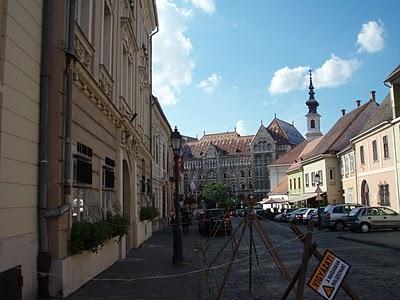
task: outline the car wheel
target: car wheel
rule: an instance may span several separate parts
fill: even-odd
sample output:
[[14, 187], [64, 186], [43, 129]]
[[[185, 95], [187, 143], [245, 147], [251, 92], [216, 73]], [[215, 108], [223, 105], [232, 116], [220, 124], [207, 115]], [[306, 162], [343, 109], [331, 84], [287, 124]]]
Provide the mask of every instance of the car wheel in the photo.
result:
[[338, 221], [336, 222], [334, 227], [336, 231], [343, 231], [345, 228], [345, 223], [342, 221]]
[[366, 223], [362, 223], [360, 226], [360, 231], [363, 233], [368, 233], [370, 230], [370, 225]]

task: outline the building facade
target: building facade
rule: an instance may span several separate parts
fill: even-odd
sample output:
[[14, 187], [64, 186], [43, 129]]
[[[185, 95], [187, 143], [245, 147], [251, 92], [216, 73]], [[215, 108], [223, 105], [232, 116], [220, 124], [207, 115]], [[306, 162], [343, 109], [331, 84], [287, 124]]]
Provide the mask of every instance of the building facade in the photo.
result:
[[[106, 0], [102, 1], [86, 0], [54, 1], [51, 14], [51, 56], [50, 73], [51, 77], [48, 132], [49, 146], [48, 185], [47, 222], [49, 272], [58, 276], [50, 276], [48, 289], [51, 296], [66, 296], [108, 267], [134, 247], [138, 246], [152, 234], [153, 225], [151, 220], [142, 220], [140, 214], [143, 207], [152, 207], [152, 203], [151, 100], [151, 37], [158, 25], [155, 2], [150, 0]], [[104, 243], [97, 253], [85, 251], [79, 254], [72, 253], [69, 246], [71, 230], [74, 225], [83, 222], [97, 223], [103, 221], [108, 213], [127, 216], [130, 223], [127, 233], [120, 241], [117, 237]]]
[[39, 245], [37, 209], [38, 203], [39, 139], [40, 99], [40, 77], [42, 34], [42, 9], [43, 1], [20, 1], [2, 0], [0, 4], [0, 200], [0, 298], [9, 299], [34, 299], [37, 295], [37, 278], [36, 274], [38, 249]]
[[172, 183], [170, 179], [173, 175], [173, 165], [171, 147], [171, 137], [172, 129], [156, 97], [152, 97], [152, 154], [153, 158], [152, 163], [152, 183], [153, 201], [152, 205], [156, 210], [158, 215], [154, 221], [153, 219], [153, 229], [157, 230], [168, 224], [169, 212], [173, 206], [172, 199]]
[[294, 126], [275, 117], [266, 128], [262, 123], [255, 135], [245, 136], [241, 136], [236, 132], [232, 132], [213, 134], [206, 134], [199, 140], [193, 140], [186, 142], [184, 148], [185, 194], [187, 197], [191, 194], [198, 194], [205, 185], [210, 182], [221, 182], [230, 188], [231, 193], [243, 201], [246, 197], [251, 196], [259, 201], [266, 197], [271, 188], [271, 182], [268, 167], [278, 158], [282, 156], [297, 145], [301, 143], [304, 139]]

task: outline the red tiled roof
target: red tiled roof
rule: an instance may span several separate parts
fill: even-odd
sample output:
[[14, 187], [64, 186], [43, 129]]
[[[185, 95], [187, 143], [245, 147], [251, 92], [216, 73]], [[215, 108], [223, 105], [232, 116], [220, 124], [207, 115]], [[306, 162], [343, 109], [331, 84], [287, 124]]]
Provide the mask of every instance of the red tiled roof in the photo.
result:
[[310, 158], [321, 154], [334, 153], [340, 152], [342, 150], [350, 143], [350, 139], [359, 134], [364, 124], [369, 120], [371, 116], [375, 114], [378, 108], [378, 104], [374, 100], [369, 100], [368, 102], [341, 117], [328, 132], [323, 137], [321, 141], [305, 158]]
[[307, 143], [303, 150], [300, 154], [295, 160], [291, 166], [289, 167], [288, 172], [295, 170], [299, 168], [301, 164], [301, 161], [316, 147], [321, 140], [322, 140], [323, 136], [321, 136]]
[[222, 133], [208, 134], [204, 135], [200, 140], [196, 141], [187, 142], [186, 145], [189, 146], [192, 156], [199, 157], [203, 154], [210, 143], [214, 145], [217, 149], [223, 153], [232, 155], [233, 154], [246, 153], [250, 153], [250, 143], [254, 136], [253, 135], [247, 136], [241, 136], [236, 132], [228, 132]]

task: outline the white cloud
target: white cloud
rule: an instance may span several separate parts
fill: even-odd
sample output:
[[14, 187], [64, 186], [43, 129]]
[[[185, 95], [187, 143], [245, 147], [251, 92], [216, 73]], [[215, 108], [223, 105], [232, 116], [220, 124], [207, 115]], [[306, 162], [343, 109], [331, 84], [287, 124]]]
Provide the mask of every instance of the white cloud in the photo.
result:
[[374, 53], [380, 51], [384, 48], [385, 43], [384, 36], [384, 27], [382, 22], [372, 21], [368, 21], [370, 22], [362, 24], [362, 28], [357, 37], [357, 43], [359, 47], [358, 51], [361, 52]]
[[[321, 67], [317, 68], [313, 73], [313, 83], [317, 88], [330, 87], [336, 87], [346, 83], [355, 73], [361, 64], [357, 59], [344, 60], [332, 54], [330, 58], [323, 63]], [[269, 94], [278, 94], [287, 93], [294, 90], [301, 90], [306, 88], [309, 82], [308, 75], [309, 66], [299, 66], [294, 68], [290, 68], [286, 66], [286, 67], [280, 69], [275, 72], [268, 88]]]
[[243, 120], [239, 120], [236, 124], [236, 132], [243, 136], [247, 134], [246, 125], [244, 121]]
[[212, 94], [215, 90], [219, 82], [222, 78], [222, 77], [214, 73], [215, 74], [210, 75], [207, 79], [200, 82], [195, 86], [199, 88], [200, 88], [205, 92], [209, 94]]
[[332, 54], [330, 59], [324, 62], [324, 64], [319, 68], [315, 70], [313, 78], [315, 85], [321, 88], [326, 87], [336, 87], [346, 83], [352, 76], [357, 70], [361, 64], [357, 59], [353, 59], [345, 60], [338, 57]]
[[187, 24], [192, 15], [192, 11], [178, 7], [176, 4], [169, 0], [158, 0], [157, 3], [160, 31], [154, 36], [153, 61], [153, 83], [154, 95], [158, 97], [161, 105], [175, 105], [179, 100], [179, 95], [182, 88], [189, 85], [192, 80], [192, 72], [195, 66], [194, 60], [192, 56], [193, 48], [190, 39], [186, 36]]
[[286, 66], [280, 69], [275, 72], [273, 77], [268, 88], [269, 94], [276, 94], [287, 93], [293, 90], [300, 89], [304, 88], [304, 84], [305, 74], [310, 67], [305, 66], [301, 66], [290, 69], [290, 68]]
[[208, 14], [213, 14], [215, 11], [215, 0], [191, 0], [192, 4], [197, 8], [201, 9]]

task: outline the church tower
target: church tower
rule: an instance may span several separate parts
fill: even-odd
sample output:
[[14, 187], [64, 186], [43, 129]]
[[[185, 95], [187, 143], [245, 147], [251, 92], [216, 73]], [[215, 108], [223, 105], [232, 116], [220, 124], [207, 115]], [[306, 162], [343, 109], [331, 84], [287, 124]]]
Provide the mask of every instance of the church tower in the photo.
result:
[[314, 97], [315, 94], [313, 85], [312, 80], [312, 72], [311, 70], [309, 71], [310, 77], [309, 93], [309, 98], [306, 102], [306, 104], [309, 110], [306, 116], [307, 118], [307, 131], [305, 135], [307, 140], [310, 141], [319, 137], [323, 135], [322, 134], [320, 130], [320, 113], [319, 115], [316, 108], [320, 105]]

